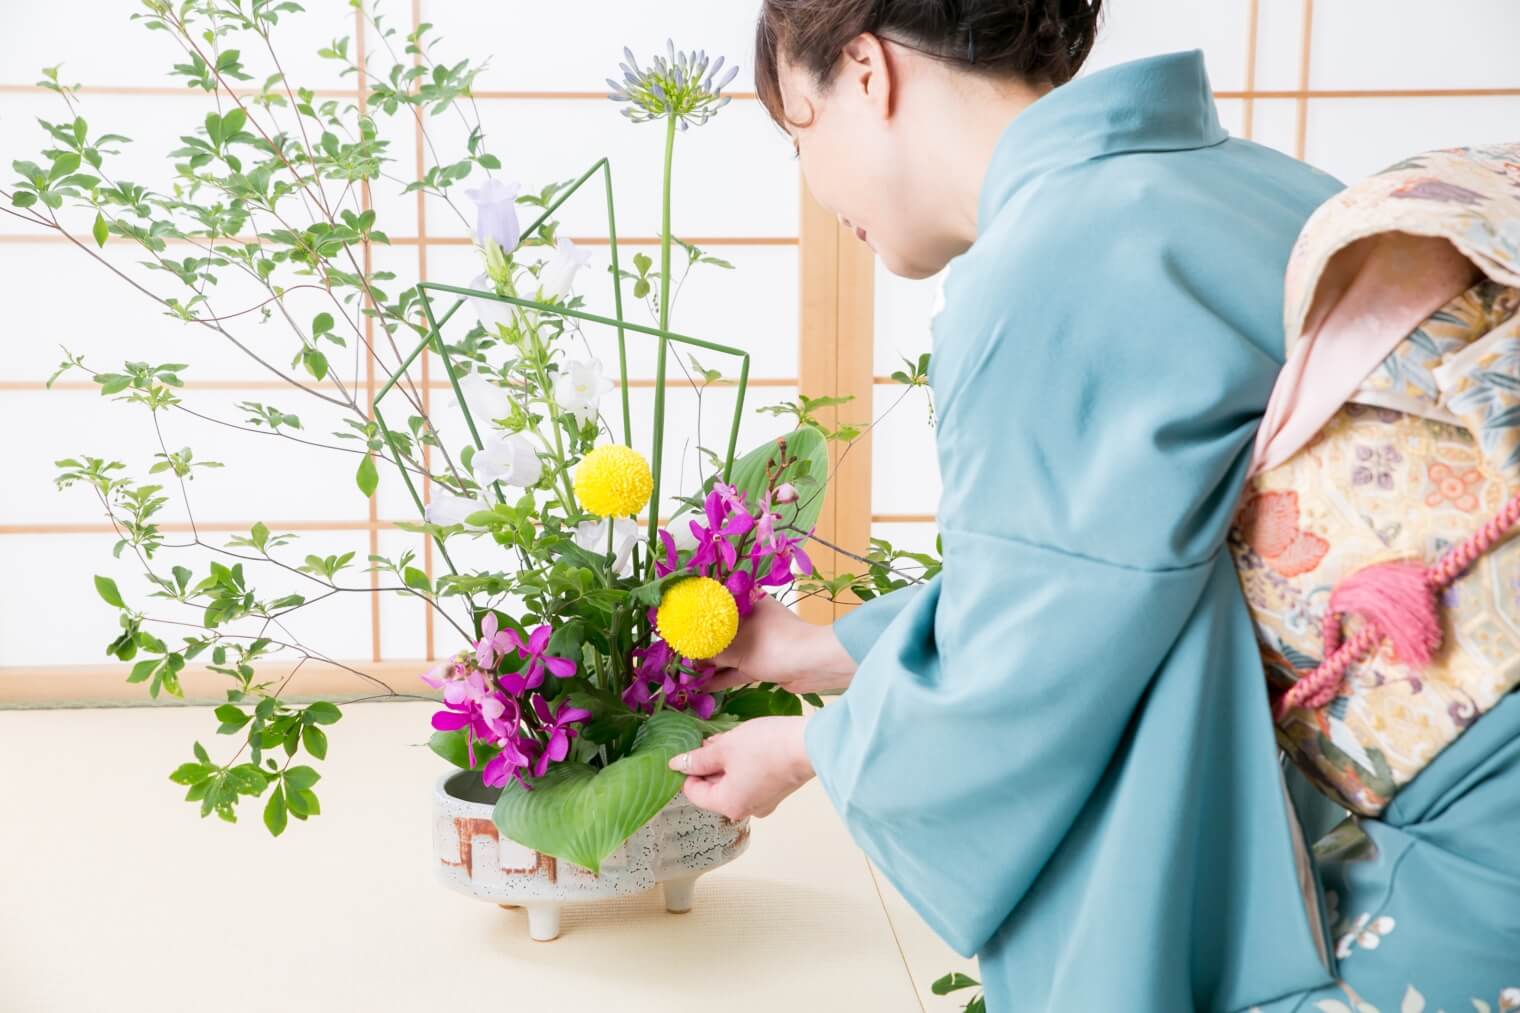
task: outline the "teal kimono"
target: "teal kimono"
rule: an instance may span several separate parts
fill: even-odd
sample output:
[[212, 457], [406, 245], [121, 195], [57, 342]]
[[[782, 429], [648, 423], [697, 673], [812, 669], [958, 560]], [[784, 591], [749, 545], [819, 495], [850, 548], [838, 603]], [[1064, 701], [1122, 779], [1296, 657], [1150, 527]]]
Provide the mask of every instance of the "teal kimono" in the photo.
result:
[[1335, 179], [1268, 148], [1229, 137], [1219, 124], [1201, 54], [1191, 51], [1118, 66], [1059, 87], [1017, 117], [1001, 137], [981, 189], [976, 243], [950, 265], [943, 308], [933, 324], [944, 570], [933, 582], [868, 603], [835, 626], [859, 668], [850, 689], [808, 720], [805, 743], [820, 780], [857, 841], [936, 932], [961, 954], [979, 954], [989, 1010], [1239, 1010], [1331, 984], [1321, 904], [1312, 888], [1281, 775], [1253, 627], [1224, 540], [1243, 484], [1255, 430], [1282, 359], [1283, 277], [1290, 249], [1309, 213], [1341, 187]]

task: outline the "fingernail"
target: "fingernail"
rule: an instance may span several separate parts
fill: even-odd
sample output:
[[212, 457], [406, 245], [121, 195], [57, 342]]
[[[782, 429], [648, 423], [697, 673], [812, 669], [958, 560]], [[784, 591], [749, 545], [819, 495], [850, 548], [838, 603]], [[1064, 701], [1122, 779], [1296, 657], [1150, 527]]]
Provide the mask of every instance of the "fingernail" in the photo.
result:
[[668, 765], [670, 769], [679, 771], [683, 769], [683, 765], [687, 754], [681, 754], [671, 758]]

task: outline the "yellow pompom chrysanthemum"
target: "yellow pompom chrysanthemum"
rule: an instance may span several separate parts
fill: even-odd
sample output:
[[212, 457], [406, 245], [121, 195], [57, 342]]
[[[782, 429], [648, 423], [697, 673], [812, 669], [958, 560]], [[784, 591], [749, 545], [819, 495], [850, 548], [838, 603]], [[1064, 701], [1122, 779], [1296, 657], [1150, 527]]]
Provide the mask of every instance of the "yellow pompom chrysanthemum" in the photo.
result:
[[637, 514], [649, 501], [653, 486], [652, 472], [646, 460], [636, 451], [626, 446], [612, 444], [597, 447], [585, 456], [574, 473], [574, 492], [581, 505], [590, 512], [602, 517], [619, 517]]
[[657, 628], [659, 633], [681, 657], [698, 660], [714, 657], [728, 647], [737, 634], [739, 622], [738, 608], [732, 594], [720, 583], [712, 578], [698, 576], [681, 580], [666, 588], [657, 612]]

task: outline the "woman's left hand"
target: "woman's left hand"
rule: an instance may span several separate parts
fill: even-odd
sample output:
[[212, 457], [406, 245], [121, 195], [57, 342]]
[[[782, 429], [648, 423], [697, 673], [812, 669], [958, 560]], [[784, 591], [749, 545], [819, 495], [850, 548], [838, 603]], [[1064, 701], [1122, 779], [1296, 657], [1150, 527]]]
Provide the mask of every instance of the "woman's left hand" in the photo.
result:
[[734, 820], [771, 814], [780, 802], [815, 775], [804, 746], [805, 716], [754, 718], [707, 740], [699, 749], [672, 757], [670, 768], [688, 775], [682, 792], [694, 805]]

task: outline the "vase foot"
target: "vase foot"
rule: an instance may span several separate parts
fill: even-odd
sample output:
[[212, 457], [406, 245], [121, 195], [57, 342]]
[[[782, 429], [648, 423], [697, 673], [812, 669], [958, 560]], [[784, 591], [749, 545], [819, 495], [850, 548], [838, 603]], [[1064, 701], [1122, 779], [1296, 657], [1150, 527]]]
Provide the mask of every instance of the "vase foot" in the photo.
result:
[[560, 933], [560, 906], [556, 904], [529, 904], [527, 908], [530, 937], [536, 941], [551, 941], [557, 938]]
[[661, 884], [667, 912], [673, 913], [685, 913], [690, 911], [693, 905], [695, 886], [700, 874], [664, 880]]

